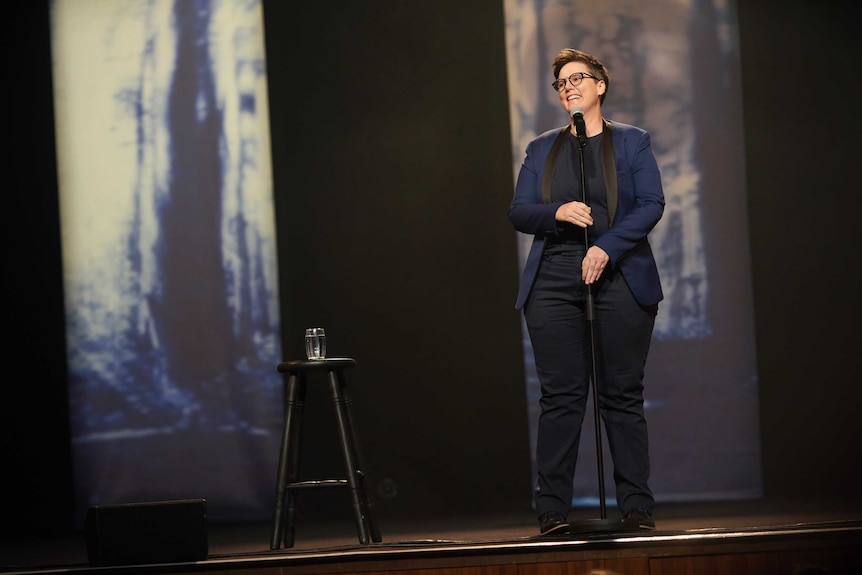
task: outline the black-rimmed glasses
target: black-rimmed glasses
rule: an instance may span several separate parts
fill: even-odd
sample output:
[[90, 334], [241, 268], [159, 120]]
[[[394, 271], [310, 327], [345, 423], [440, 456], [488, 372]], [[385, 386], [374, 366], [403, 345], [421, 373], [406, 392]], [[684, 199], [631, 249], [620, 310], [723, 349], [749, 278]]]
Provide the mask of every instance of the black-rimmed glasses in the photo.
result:
[[552, 87], [558, 92], [562, 91], [565, 87], [567, 80], [574, 87], [578, 86], [584, 78], [598, 79], [597, 77], [591, 74], [583, 72], [576, 72], [565, 78], [561, 78], [552, 82]]

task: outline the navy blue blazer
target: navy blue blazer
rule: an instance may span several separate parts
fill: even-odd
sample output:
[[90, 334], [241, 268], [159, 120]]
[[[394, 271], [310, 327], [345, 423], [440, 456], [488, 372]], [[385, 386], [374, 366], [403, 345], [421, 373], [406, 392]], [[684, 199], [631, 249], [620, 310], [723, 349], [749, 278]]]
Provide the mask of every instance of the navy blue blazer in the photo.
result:
[[[661, 218], [665, 204], [659, 169], [651, 147], [649, 134], [641, 128], [611, 121], [614, 156], [617, 174], [618, 204], [611, 228], [594, 242], [609, 255], [609, 265], [621, 271], [637, 301], [644, 306], [656, 304], [663, 299], [658, 270], [647, 236]], [[537, 272], [546, 237], [558, 234], [555, 212], [565, 202], [555, 201], [543, 203], [541, 185], [545, 165], [554, 140], [562, 128], [556, 128], [541, 134], [528, 144], [509, 209], [509, 219], [517, 231], [535, 236], [522, 272], [516, 309], [521, 309], [526, 303]]]

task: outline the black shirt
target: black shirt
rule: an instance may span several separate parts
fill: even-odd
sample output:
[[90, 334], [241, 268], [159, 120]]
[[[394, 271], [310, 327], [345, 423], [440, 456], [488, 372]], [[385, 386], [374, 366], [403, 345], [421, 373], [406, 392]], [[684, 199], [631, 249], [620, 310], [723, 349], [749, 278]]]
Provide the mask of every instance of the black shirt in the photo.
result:
[[[609, 228], [609, 219], [601, 148], [602, 134], [600, 133], [587, 139], [587, 144], [583, 150], [587, 192], [585, 203], [591, 207], [591, 214], [594, 224], [587, 228], [590, 245]], [[578, 139], [569, 130], [564, 140], [557, 159], [553, 181], [551, 187], [551, 197], [553, 201], [584, 201], [579, 157], [580, 153]], [[546, 239], [552, 242], [572, 243], [584, 245], [584, 229], [575, 225], [557, 221], [559, 234], [557, 238], [550, 236]]]

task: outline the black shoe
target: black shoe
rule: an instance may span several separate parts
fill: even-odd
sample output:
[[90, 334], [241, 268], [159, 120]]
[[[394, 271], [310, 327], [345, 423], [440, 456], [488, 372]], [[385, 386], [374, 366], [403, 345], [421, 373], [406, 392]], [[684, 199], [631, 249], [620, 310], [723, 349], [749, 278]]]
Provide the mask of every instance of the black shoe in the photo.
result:
[[552, 536], [568, 534], [570, 528], [564, 517], [560, 514], [556, 512], [546, 512], [539, 517], [540, 533], [541, 536]]
[[651, 530], [655, 529], [655, 522], [650, 511], [642, 508], [636, 508], [625, 513], [625, 519], [631, 521], [637, 521], [639, 528], [644, 529]]

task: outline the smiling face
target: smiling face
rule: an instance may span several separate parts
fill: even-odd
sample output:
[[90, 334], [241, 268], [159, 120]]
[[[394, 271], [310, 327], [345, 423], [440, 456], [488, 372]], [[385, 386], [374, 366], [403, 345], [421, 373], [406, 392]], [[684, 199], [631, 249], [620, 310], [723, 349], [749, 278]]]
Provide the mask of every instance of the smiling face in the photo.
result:
[[605, 93], [606, 83], [602, 80], [591, 78], [595, 73], [587, 63], [576, 61], [572, 61], [565, 64], [560, 70], [558, 79], [568, 78], [573, 74], [580, 72], [587, 75], [574, 87], [570, 81], [565, 81], [565, 85], [558, 93], [562, 107], [569, 114], [572, 108], [579, 107], [583, 109], [585, 117], [591, 116], [594, 111], [600, 112], [600, 97]]

